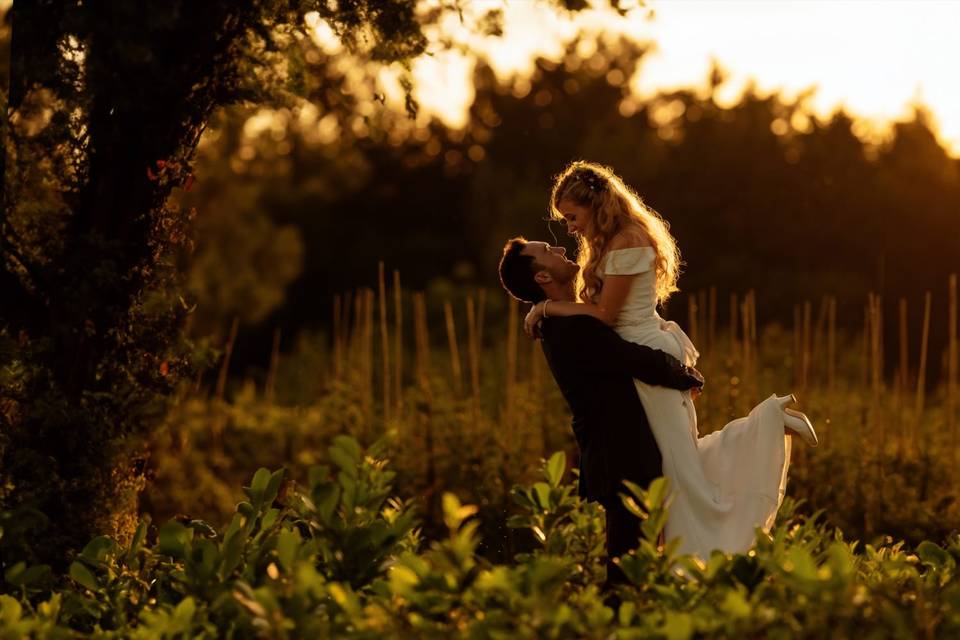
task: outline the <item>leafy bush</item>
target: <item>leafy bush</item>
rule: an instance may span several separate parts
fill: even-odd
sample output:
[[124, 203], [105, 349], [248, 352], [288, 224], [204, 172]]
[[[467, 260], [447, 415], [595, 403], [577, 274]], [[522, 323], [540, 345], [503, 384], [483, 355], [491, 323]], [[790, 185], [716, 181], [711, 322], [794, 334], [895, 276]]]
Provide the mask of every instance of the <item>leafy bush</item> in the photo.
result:
[[386, 462], [387, 440], [363, 451], [354, 439], [338, 435], [327, 452], [330, 465], [311, 468], [305, 487], [285, 479], [284, 471], [257, 470], [229, 524], [221, 531], [200, 520], [170, 520], [154, 532], [144, 519], [129, 546], [98, 536], [75, 558], [67, 575], [53, 577], [47, 568], [18, 562], [4, 564], [6, 595], [0, 596], [1, 637], [200, 638], [384, 637], [389, 638], [468, 636], [476, 638], [607, 637], [641, 638], [740, 637], [819, 637], [826, 631], [839, 637], [949, 637], [960, 633], [960, 536], [941, 546], [928, 541], [909, 551], [903, 543], [859, 546], [825, 524], [819, 514], [799, 516], [796, 501], [786, 500], [772, 535], [760, 534], [755, 549], [744, 555], [713, 554], [708, 560], [675, 556], [675, 545], [657, 545], [667, 514], [665, 479], [658, 480], [647, 490], [627, 484], [622, 500], [643, 522], [638, 548], [618, 560], [631, 583], [618, 587], [619, 607], [599, 588], [603, 578], [603, 520], [600, 506], [580, 500], [565, 477], [566, 457], [559, 452], [542, 464], [541, 480], [511, 489], [517, 509], [509, 524], [532, 532], [539, 546], [501, 565], [479, 556], [477, 508], [446, 492], [441, 501], [447, 535], [428, 543], [421, 539], [412, 504], [393, 495], [395, 475]]

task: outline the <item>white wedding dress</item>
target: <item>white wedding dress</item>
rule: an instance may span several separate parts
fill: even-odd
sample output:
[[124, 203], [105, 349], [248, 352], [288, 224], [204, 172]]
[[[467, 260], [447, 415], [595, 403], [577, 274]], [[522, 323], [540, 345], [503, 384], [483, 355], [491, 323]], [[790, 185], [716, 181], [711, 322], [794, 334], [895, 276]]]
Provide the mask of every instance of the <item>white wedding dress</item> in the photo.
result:
[[[696, 412], [689, 393], [634, 381], [662, 456], [664, 476], [670, 481], [672, 499], [665, 534], [667, 540], [680, 539], [679, 552], [694, 554], [705, 560], [715, 548], [728, 553], [744, 553], [754, 544], [756, 527], [769, 531], [784, 496], [792, 442], [785, 434], [782, 413], [773, 395], [752, 409], [747, 417], [734, 420], [719, 430], [702, 437], [698, 434]], [[692, 367], [699, 355], [692, 342], [676, 323], [665, 321], [656, 311], [654, 252], [652, 246], [609, 251], [599, 266], [597, 274], [601, 279], [608, 275], [636, 275], [614, 328], [626, 340], [668, 352]]]

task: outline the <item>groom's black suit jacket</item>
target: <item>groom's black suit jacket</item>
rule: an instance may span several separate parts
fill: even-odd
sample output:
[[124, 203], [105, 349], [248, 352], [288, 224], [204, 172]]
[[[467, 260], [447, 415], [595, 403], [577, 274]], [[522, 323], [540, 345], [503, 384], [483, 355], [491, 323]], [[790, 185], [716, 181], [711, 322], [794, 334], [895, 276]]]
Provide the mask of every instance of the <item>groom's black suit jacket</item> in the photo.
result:
[[579, 315], [544, 319], [541, 326], [542, 348], [555, 379], [573, 414], [573, 429], [580, 451], [579, 495], [589, 500], [599, 500], [623, 490], [622, 480], [626, 479], [643, 486], [662, 474], [662, 459], [634, 384], [634, 377], [649, 384], [685, 390], [702, 385], [702, 380], [670, 354], [623, 340], [615, 331], [596, 318]]

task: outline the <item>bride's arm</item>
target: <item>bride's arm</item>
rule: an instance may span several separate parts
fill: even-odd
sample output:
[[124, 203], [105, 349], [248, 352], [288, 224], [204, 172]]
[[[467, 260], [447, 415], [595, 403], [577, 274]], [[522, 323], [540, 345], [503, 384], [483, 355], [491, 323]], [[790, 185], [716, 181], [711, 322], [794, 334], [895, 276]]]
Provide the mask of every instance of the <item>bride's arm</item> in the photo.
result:
[[546, 301], [535, 304], [524, 320], [524, 330], [529, 335], [533, 335], [533, 328], [544, 316], [544, 305], [548, 317], [564, 317], [576, 315], [587, 315], [596, 318], [610, 326], [614, 323], [624, 304], [632, 283], [636, 275], [610, 275], [605, 278], [598, 303], [596, 304], [561, 301]]

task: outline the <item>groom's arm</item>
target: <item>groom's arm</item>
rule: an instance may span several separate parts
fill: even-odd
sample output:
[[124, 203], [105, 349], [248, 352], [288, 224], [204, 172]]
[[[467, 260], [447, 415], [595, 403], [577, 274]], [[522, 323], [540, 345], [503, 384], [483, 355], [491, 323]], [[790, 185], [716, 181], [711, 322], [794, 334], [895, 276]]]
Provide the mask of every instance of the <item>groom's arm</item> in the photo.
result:
[[686, 366], [676, 358], [666, 352], [624, 340], [610, 327], [591, 317], [581, 316], [575, 331], [575, 350], [578, 363], [584, 373], [601, 374], [624, 374], [649, 384], [683, 390], [702, 387], [704, 382], [702, 377], [696, 370]]

